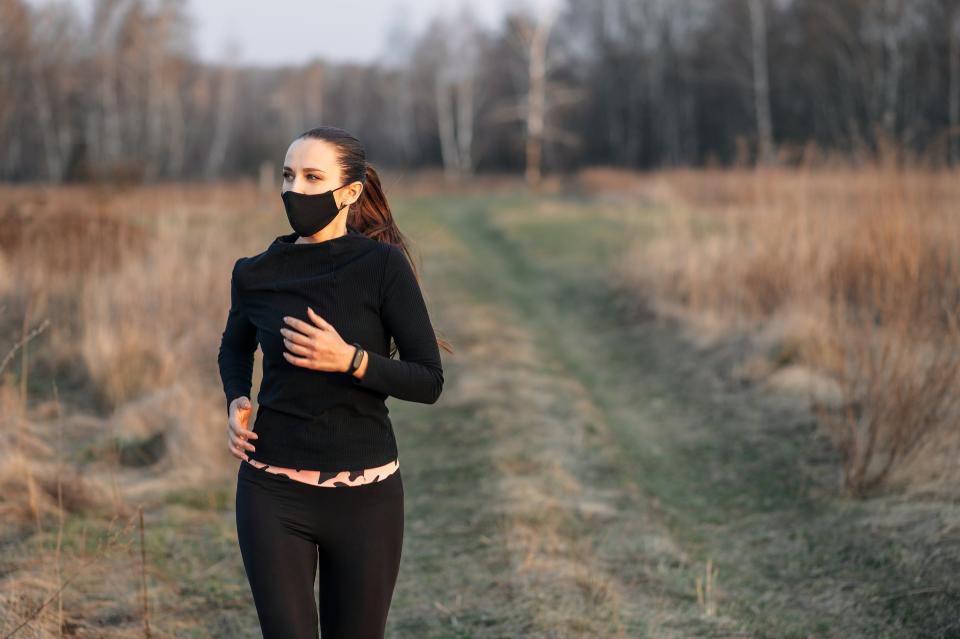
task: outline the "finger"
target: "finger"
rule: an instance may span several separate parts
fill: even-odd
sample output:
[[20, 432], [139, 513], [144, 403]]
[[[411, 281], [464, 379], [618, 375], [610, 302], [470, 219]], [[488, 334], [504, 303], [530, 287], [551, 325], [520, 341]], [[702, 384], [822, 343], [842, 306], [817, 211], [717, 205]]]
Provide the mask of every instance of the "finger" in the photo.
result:
[[333, 329], [332, 325], [326, 320], [318, 314], [310, 307], [308, 305], [307, 309], [309, 318], [319, 327], [325, 329]]
[[313, 352], [313, 348], [298, 344], [285, 339], [284, 344], [288, 350], [299, 355], [308, 356]]
[[239, 424], [229, 420], [228, 425], [229, 435], [245, 438], [251, 438], [258, 439], [258, 434], [254, 431], [249, 429], [246, 424], [239, 423]]
[[281, 328], [280, 333], [287, 339], [293, 342], [303, 345], [308, 346], [313, 343], [313, 338], [291, 329], [285, 328]]
[[288, 316], [284, 316], [284, 322], [288, 325], [287, 328], [292, 329], [311, 337], [322, 330], [318, 327], [296, 318]]
[[308, 358], [295, 356], [285, 351], [282, 354], [289, 362], [295, 365], [300, 366], [307, 368], [312, 368], [311, 362]]
[[243, 449], [252, 451], [256, 450], [254, 446], [245, 440], [241, 438], [234, 438], [231, 442], [232, 445], [239, 449]]
[[249, 457], [244, 453], [237, 449], [233, 445], [229, 445], [229, 449], [232, 454], [236, 457], [240, 459], [249, 461]]

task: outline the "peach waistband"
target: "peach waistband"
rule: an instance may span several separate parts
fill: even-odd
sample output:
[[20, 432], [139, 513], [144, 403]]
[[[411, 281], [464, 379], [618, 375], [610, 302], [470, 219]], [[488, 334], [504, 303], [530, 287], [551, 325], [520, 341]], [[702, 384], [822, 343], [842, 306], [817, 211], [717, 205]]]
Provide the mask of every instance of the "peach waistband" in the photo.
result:
[[383, 480], [393, 474], [399, 467], [399, 460], [397, 459], [377, 467], [354, 471], [347, 470], [338, 471], [305, 470], [266, 465], [251, 458], [244, 461], [258, 468], [274, 474], [283, 475], [293, 480], [320, 487], [345, 487], [361, 485]]

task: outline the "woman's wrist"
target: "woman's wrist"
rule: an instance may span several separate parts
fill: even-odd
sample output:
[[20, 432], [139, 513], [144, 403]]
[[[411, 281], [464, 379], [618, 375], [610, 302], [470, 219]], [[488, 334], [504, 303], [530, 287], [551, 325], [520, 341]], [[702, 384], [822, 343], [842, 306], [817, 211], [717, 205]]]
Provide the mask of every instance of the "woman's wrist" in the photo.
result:
[[[342, 372], [348, 372], [353, 362], [357, 350], [356, 346], [352, 344], [348, 344], [345, 348], [344, 360], [345, 364], [341, 367]], [[368, 353], [364, 350], [361, 361], [356, 370], [351, 373], [353, 377], [362, 378], [368, 358]]]
[[364, 350], [360, 364], [357, 368], [352, 374], [356, 379], [362, 379], [365, 373], [369, 357], [368, 356], [368, 352]]

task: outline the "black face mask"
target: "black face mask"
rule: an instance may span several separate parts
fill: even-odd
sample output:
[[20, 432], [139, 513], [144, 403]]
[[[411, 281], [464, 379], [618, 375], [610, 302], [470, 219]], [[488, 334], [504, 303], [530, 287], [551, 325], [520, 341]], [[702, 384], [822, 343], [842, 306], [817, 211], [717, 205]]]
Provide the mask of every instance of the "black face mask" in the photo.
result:
[[339, 213], [343, 207], [337, 207], [333, 192], [345, 186], [345, 185], [317, 194], [306, 194], [295, 192], [291, 190], [285, 191], [281, 195], [289, 222], [294, 231], [301, 237], [314, 235], [330, 223]]

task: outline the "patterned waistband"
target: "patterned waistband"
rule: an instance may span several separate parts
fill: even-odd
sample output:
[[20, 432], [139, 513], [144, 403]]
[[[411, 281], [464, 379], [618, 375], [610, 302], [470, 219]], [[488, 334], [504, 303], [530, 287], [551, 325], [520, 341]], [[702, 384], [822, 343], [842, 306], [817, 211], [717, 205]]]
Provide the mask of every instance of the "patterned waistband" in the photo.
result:
[[395, 473], [399, 468], [399, 458], [378, 467], [359, 470], [329, 471], [296, 469], [272, 466], [250, 459], [242, 461], [253, 467], [266, 472], [283, 476], [293, 480], [314, 486], [335, 488], [340, 487], [348, 487], [364, 485], [383, 480]]

